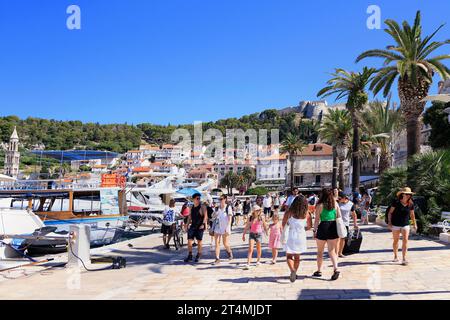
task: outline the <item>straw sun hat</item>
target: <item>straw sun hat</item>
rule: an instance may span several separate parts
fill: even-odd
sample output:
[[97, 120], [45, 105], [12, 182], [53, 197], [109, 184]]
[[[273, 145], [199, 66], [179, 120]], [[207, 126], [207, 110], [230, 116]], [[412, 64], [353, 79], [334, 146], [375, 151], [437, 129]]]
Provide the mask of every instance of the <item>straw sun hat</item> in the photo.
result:
[[397, 192], [397, 197], [401, 194], [408, 194], [412, 195], [416, 193], [412, 192], [411, 188], [407, 187], [405, 187], [401, 189]]
[[252, 211], [256, 211], [261, 210], [261, 207], [257, 205], [254, 205], [252, 209]]

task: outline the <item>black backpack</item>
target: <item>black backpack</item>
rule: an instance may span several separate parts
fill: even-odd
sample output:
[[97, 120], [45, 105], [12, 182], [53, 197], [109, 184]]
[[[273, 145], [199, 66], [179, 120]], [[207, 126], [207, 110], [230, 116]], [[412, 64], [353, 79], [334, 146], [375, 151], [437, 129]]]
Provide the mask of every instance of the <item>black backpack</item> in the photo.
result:
[[385, 212], [385, 223], [388, 224], [389, 222], [389, 212], [391, 208], [391, 206], [388, 206]]
[[212, 215], [214, 211], [212, 207], [211, 206], [207, 206], [207, 212], [208, 220], [211, 220], [212, 219]]

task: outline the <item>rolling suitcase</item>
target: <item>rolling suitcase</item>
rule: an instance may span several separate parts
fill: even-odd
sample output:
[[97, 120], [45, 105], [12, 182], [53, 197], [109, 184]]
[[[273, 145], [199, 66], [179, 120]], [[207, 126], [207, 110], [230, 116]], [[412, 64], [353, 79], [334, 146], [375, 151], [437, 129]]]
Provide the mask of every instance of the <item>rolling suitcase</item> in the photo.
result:
[[362, 242], [363, 239], [362, 234], [359, 229], [358, 230], [354, 230], [350, 231], [348, 235], [344, 246], [343, 253], [345, 255], [349, 255], [357, 253], [359, 253]]

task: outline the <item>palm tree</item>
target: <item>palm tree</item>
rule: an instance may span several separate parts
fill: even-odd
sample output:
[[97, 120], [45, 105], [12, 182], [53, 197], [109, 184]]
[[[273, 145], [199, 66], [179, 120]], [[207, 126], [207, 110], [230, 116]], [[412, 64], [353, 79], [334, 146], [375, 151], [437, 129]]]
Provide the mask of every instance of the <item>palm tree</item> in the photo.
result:
[[352, 133], [352, 124], [349, 112], [346, 110], [331, 109], [328, 114], [327, 113], [323, 119], [322, 125], [319, 131], [320, 137], [328, 143], [332, 145], [338, 155], [339, 165], [339, 188], [343, 190], [344, 188], [344, 172], [345, 148], [350, 149], [350, 141]]
[[403, 124], [400, 112], [399, 110], [391, 109], [390, 104], [390, 97], [386, 104], [379, 101], [374, 102], [369, 104], [369, 108], [363, 113], [362, 119], [363, 127], [369, 136], [369, 141], [377, 145], [380, 149], [379, 173], [382, 173], [391, 166], [391, 150], [390, 146], [393, 138], [394, 132], [401, 130]]
[[302, 152], [306, 145], [304, 143], [298, 136], [294, 135], [290, 132], [286, 137], [284, 141], [282, 143], [281, 152], [284, 153], [288, 153], [289, 157], [290, 165], [290, 184], [291, 192], [294, 188], [294, 164], [296, 156]]
[[360, 156], [359, 152], [360, 146], [360, 123], [358, 114], [367, 103], [368, 101], [368, 95], [365, 89], [372, 79], [372, 75], [376, 72], [376, 69], [364, 67], [362, 72], [357, 73], [348, 71], [341, 69], [336, 69], [331, 79], [327, 81], [328, 86], [319, 91], [317, 95], [319, 97], [325, 97], [336, 94], [336, 100], [343, 98], [347, 98], [346, 106], [350, 113], [352, 121], [353, 131], [352, 156], [352, 164], [353, 168], [352, 177], [352, 191], [356, 191], [358, 189], [360, 180]]
[[256, 177], [255, 172], [254, 170], [248, 167], [246, 167], [242, 170], [241, 175], [243, 178], [246, 191], [255, 180]]
[[232, 195], [232, 191], [237, 185], [239, 181], [238, 177], [237, 173], [236, 175], [233, 171], [228, 171], [221, 180], [220, 182], [220, 186], [225, 188], [226, 186], [228, 195]]
[[407, 132], [407, 147], [409, 159], [420, 150], [420, 117], [426, 104], [423, 100], [428, 94], [434, 74], [438, 73], [444, 80], [450, 76], [450, 70], [441, 61], [450, 58], [450, 54], [439, 55], [431, 58], [430, 55], [445, 44], [449, 44], [450, 40], [440, 42], [431, 40], [443, 26], [438, 27], [430, 36], [422, 37], [421, 15], [418, 11], [412, 28], [406, 20], [402, 27], [395, 21], [389, 19], [385, 21], [387, 27], [386, 31], [392, 38], [396, 45], [389, 45], [386, 50], [368, 50], [357, 57], [357, 62], [369, 57], [384, 58], [383, 67], [378, 70], [371, 83], [370, 89], [377, 95], [383, 89], [383, 95], [387, 97], [396, 79], [398, 78], [398, 91], [401, 104], [401, 110], [406, 120]]

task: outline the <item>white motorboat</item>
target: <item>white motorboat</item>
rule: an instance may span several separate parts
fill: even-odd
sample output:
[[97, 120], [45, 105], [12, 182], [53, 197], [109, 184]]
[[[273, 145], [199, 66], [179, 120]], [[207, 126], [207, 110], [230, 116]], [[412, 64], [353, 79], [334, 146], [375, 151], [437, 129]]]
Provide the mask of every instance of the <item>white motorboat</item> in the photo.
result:
[[46, 227], [42, 220], [30, 210], [5, 208], [0, 208], [0, 238], [3, 238], [0, 242], [0, 259], [5, 259], [21, 257], [26, 249], [42, 247], [61, 248], [65, 250], [67, 242], [67, 235], [54, 233], [56, 228], [50, 228]]

